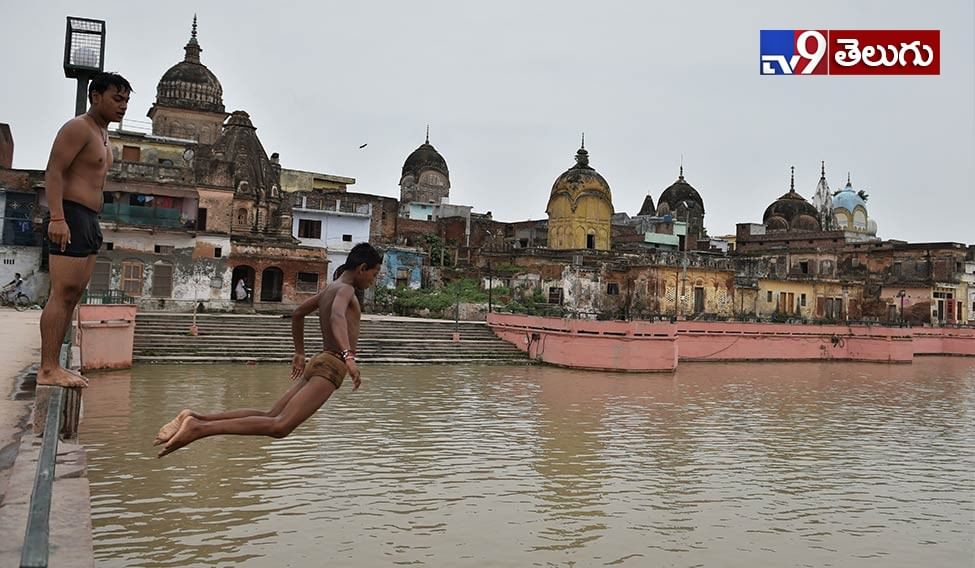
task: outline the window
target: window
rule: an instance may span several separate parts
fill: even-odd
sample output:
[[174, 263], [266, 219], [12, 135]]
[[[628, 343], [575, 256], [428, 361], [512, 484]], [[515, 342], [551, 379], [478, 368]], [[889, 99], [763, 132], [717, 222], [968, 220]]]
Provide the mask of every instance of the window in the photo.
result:
[[611, 282], [607, 284], [607, 295], [619, 295], [619, 284], [615, 282]]
[[122, 272], [121, 285], [123, 293], [133, 296], [142, 296], [143, 286], [143, 263], [136, 261], [124, 261], [122, 264]]
[[800, 306], [805, 307], [806, 305], [807, 300], [806, 298], [806, 294], [802, 293], [801, 295], [800, 293]]
[[222, 247], [215, 247], [214, 250], [214, 258], [221, 258], [222, 256]]
[[802, 261], [799, 263], [799, 267], [800, 273], [804, 274], [808, 274], [809, 272], [809, 265], [808, 261]]
[[409, 268], [399, 267], [396, 273], [395, 284], [396, 288], [404, 288], [408, 287], [410, 282], [411, 272]]
[[303, 292], [314, 293], [318, 291], [319, 274], [315, 273], [299, 272], [297, 274], [296, 289], [299, 292]]
[[96, 261], [93, 271], [89, 286], [89, 291], [93, 293], [101, 293], [106, 292], [111, 288], [110, 283], [112, 263], [109, 261]]
[[553, 304], [557, 304], [561, 305], [563, 300], [563, 288], [559, 287], [549, 287], [549, 292], [548, 303]]
[[167, 298], [172, 297], [173, 279], [173, 266], [166, 264], [157, 264], [153, 266], [152, 285], [152, 296], [155, 297]]
[[6, 265], [14, 265], [15, 263], [15, 259], [11, 258], [4, 258], [3, 264]]
[[350, 234], [343, 234], [342, 237], [342, 241], [345, 242], [352, 242], [352, 235]]
[[321, 232], [322, 222], [320, 221], [302, 219], [299, 220], [298, 235], [300, 238], [321, 239]]
[[158, 162], [160, 166], [168, 167], [172, 167], [174, 165], [172, 160], [168, 159], [159, 159]]
[[586, 248], [589, 249], [595, 249], [596, 247], [595, 235], [587, 235], [586, 240]]
[[206, 231], [207, 219], [207, 208], [202, 207], [198, 209], [196, 224], [196, 229], [202, 231]]
[[122, 151], [122, 161], [129, 162], [139, 162], [141, 158], [141, 148], [134, 146], [123, 146]]
[[173, 254], [174, 250], [174, 246], [170, 245], [154, 245], [154, 252], [158, 254]]
[[773, 293], [772, 291], [768, 291], [767, 294], [767, 302], [770, 303], [773, 301]]
[[103, 245], [106, 251], [110, 251], [114, 249], [114, 244], [115, 243], [106, 241], [107, 242], [103, 242]]

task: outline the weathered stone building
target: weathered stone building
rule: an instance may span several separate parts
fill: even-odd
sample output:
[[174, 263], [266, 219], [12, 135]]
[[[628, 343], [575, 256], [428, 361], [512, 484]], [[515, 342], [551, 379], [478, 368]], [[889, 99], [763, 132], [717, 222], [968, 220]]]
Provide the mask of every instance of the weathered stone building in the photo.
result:
[[[445, 158], [429, 143], [429, 128], [425, 142], [409, 155], [403, 165], [400, 180], [400, 190], [401, 216], [421, 220], [428, 219], [427, 215], [432, 215], [432, 206], [448, 202], [450, 186], [449, 172]], [[429, 213], [425, 212], [429, 208]]]
[[[89, 288], [94, 295], [115, 288], [138, 299], [139, 303], [151, 309], [189, 310], [201, 302], [209, 309], [223, 310], [236, 308], [273, 310], [300, 303], [324, 283], [328, 264], [323, 249], [303, 246], [292, 236], [292, 204], [281, 189], [281, 168], [276, 155], [268, 156], [248, 115], [245, 111], [223, 112], [222, 89], [215, 75], [201, 63], [195, 23], [184, 60], [165, 72], [158, 85], [156, 101], [149, 113], [153, 133], [134, 132], [121, 127], [109, 135], [116, 162], [107, 179], [102, 224], [106, 239]], [[232, 291], [241, 280], [251, 294], [245, 299], [237, 300]]]

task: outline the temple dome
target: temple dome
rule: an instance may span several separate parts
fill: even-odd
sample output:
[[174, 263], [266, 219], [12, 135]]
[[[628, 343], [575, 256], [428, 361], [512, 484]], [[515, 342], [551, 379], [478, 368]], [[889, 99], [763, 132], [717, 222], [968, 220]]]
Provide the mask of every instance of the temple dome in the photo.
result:
[[449, 171], [445, 160], [441, 154], [429, 143], [429, 138], [425, 143], [421, 145], [408, 156], [403, 166], [402, 173], [402, 178], [411, 175], [416, 179], [419, 179], [419, 174], [424, 170], [432, 169], [441, 173], [445, 176], [449, 176]]
[[571, 167], [557, 178], [553, 185], [550, 196], [550, 204], [558, 195], [564, 195], [568, 198], [574, 210], [581, 197], [588, 196], [596, 197], [612, 205], [611, 189], [608, 183], [596, 170], [589, 166], [588, 153], [583, 146], [576, 154], [576, 165]]
[[789, 192], [783, 195], [767, 207], [763, 215], [763, 223], [771, 230], [784, 230], [778, 221], [771, 222], [775, 217], [784, 220], [787, 228], [791, 230], [816, 231], [821, 229], [818, 210], [794, 189], [794, 167]]
[[156, 104], [162, 106], [207, 112], [225, 112], [222, 96], [222, 87], [217, 77], [199, 60], [202, 49], [197, 41], [196, 20], [195, 16], [190, 40], [184, 48], [185, 52], [184, 60], [173, 66], [165, 72], [157, 85], [157, 93]]
[[833, 209], [845, 209], [852, 213], [858, 206], [866, 209], [866, 203], [853, 188], [851, 183], [848, 179], [846, 186], [840, 191], [832, 197], [832, 201]]
[[[697, 190], [688, 183], [686, 181], [683, 175], [683, 167], [681, 166], [680, 173], [677, 180], [662, 192], [658, 200], [658, 208], [662, 203], [667, 203], [671, 211], [676, 211], [681, 202], [695, 203], [699, 208], [701, 216], [705, 212], [703, 200]], [[689, 209], [698, 209], [698, 207], [690, 206]]]

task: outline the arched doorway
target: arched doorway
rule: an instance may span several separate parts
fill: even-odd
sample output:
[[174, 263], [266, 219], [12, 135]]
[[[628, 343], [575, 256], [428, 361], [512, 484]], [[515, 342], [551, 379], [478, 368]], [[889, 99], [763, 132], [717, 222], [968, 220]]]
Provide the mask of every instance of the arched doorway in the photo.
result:
[[280, 268], [274, 267], [269, 267], [264, 270], [262, 274], [260, 300], [263, 302], [282, 302], [283, 272]]
[[[232, 274], [232, 286], [231, 295], [232, 299], [238, 303], [253, 304], [253, 293], [255, 278], [255, 271], [252, 267], [245, 265], [241, 265], [234, 268]], [[239, 284], [243, 282], [243, 293], [240, 292]], [[242, 294], [244, 298], [239, 298]]]

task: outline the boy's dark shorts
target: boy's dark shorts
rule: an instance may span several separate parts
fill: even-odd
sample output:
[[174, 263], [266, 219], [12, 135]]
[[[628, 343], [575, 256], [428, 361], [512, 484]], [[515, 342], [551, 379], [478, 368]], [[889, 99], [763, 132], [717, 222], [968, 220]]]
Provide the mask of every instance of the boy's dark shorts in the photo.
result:
[[49, 254], [54, 255], [82, 258], [97, 254], [102, 245], [103, 239], [99, 224], [97, 212], [73, 201], [63, 200], [63, 207], [64, 217], [70, 231], [70, 242], [63, 251], [58, 245], [50, 241], [48, 234], [49, 218], [45, 220], [43, 228], [44, 236], [48, 244]]

